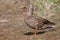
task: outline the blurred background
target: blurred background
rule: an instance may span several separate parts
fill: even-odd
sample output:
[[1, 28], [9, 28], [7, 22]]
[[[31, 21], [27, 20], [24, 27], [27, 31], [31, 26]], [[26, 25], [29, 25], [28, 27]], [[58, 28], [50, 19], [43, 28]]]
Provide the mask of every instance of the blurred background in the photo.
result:
[[[32, 1], [28, 0], [0, 0], [0, 40], [28, 40], [28, 39], [31, 40], [60, 40], [60, 0], [30, 0]], [[25, 32], [31, 31], [33, 30], [28, 27], [27, 26], [24, 22], [24, 18], [26, 13], [28, 13], [28, 10], [29, 6], [28, 8], [29, 2], [31, 2], [34, 8], [34, 11], [33, 12], [36, 17], [42, 17], [49, 20], [50, 21], [54, 22], [56, 25], [56, 30], [52, 31], [49, 31], [43, 34], [39, 34], [37, 39], [34, 38], [34, 35], [24, 35]], [[26, 7], [26, 8], [25, 9], [25, 7]], [[29, 39], [29, 38], [30, 38], [31, 39]]]

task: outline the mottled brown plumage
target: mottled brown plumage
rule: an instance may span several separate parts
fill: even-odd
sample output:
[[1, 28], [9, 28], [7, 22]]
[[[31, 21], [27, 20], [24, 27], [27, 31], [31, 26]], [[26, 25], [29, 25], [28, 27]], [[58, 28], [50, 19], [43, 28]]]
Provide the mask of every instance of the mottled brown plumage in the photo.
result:
[[25, 18], [25, 22], [29, 27], [33, 29], [37, 28], [39, 30], [50, 28], [54, 28], [53, 27], [55, 24], [49, 21], [48, 20], [41, 17], [38, 19], [33, 16], [29, 17], [27, 17]]
[[[31, 28], [36, 30], [43, 30], [49, 28], [53, 28], [55, 24], [49, 21], [48, 20], [41, 17], [39, 18], [33, 16], [33, 8], [31, 4], [30, 3], [29, 12], [28, 14], [27, 12], [25, 19], [24, 20], [27, 25]], [[34, 33], [36, 34], [37, 31]]]
[[49, 25], [50, 28], [51, 26], [55, 24], [51, 22], [46, 19], [42, 18], [43, 17], [38, 18], [34, 16], [33, 15], [33, 8], [31, 4], [30, 3], [29, 13], [27, 13], [25, 19], [24, 19], [26, 24], [30, 26], [28, 27], [35, 29], [36, 28], [41, 29], [45, 28], [45, 26]]

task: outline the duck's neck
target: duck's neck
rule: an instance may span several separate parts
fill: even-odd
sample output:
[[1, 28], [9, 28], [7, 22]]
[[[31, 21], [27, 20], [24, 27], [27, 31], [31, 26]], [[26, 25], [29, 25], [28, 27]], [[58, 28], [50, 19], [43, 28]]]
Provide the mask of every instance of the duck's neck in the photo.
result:
[[27, 14], [27, 16], [32, 16], [33, 14], [33, 8], [32, 4], [29, 4], [29, 10]]

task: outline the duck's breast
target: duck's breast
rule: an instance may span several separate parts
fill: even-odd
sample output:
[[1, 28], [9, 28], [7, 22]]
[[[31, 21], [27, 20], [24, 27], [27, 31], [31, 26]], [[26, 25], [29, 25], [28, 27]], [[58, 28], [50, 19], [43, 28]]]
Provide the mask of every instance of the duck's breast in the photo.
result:
[[32, 17], [28, 18], [27, 17], [26, 22], [27, 24], [33, 27], [36, 27], [38, 23], [38, 20]]

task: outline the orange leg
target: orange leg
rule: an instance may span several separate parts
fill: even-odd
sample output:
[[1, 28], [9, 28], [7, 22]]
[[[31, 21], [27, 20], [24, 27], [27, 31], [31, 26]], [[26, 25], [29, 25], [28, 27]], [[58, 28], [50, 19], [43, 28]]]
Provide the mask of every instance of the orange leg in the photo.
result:
[[38, 31], [36, 27], [35, 30], [34, 34], [35, 38], [37, 37], [37, 33]]

